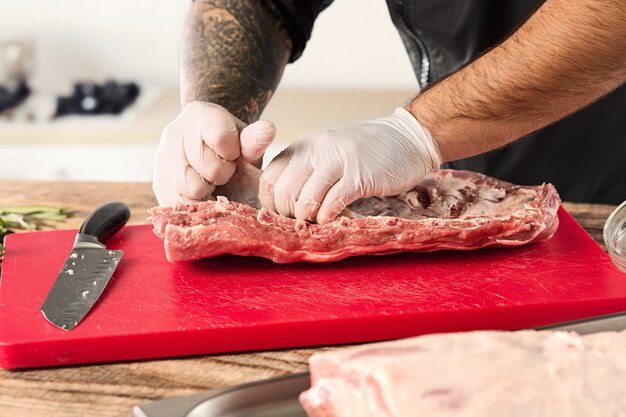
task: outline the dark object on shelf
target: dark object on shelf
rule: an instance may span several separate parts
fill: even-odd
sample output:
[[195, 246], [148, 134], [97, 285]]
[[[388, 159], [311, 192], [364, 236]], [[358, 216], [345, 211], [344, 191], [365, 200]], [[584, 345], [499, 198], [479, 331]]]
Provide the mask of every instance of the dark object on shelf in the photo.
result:
[[0, 85], [0, 114], [8, 110], [12, 109], [16, 107], [20, 104], [29, 96], [31, 91], [25, 80], [20, 80], [14, 89], [12, 89], [3, 85]]
[[93, 83], [75, 83], [72, 95], [65, 97], [58, 97], [55, 115], [57, 117], [74, 114], [83, 115], [98, 115], [107, 114], [118, 115], [134, 102], [140, 92], [140, 87], [135, 83], [120, 83], [113, 81], [109, 81], [101, 85]]

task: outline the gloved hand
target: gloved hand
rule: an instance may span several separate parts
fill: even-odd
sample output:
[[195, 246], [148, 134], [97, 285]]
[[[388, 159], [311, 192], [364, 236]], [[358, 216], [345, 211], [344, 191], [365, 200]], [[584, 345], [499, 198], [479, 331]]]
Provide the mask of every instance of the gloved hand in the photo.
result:
[[234, 174], [237, 166], [235, 159], [240, 158], [253, 164], [260, 160], [264, 152], [276, 135], [275, 127], [271, 122], [262, 120], [247, 125], [220, 106], [210, 103], [196, 101], [187, 105], [175, 120], [170, 123], [163, 131], [155, 157], [154, 168], [153, 190], [160, 205], [166, 206], [210, 199], [217, 186], [226, 184]]
[[307, 220], [316, 220], [321, 224], [331, 221], [350, 203], [362, 197], [396, 195], [415, 187], [426, 174], [439, 168], [441, 159], [437, 144], [426, 129], [406, 109], [398, 108], [391, 116], [351, 126], [328, 130], [304, 136], [286, 149], [271, 162], [261, 177], [259, 197], [262, 206], [282, 215]]

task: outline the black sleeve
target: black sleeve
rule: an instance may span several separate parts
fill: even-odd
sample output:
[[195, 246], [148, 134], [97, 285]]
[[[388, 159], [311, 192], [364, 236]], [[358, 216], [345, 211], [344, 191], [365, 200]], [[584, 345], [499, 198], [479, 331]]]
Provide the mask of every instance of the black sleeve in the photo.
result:
[[333, 0], [265, 0], [269, 8], [280, 18], [292, 41], [293, 45], [289, 62], [293, 62], [300, 57], [305, 47], [307, 42], [310, 38], [314, 22], [320, 12], [330, 5]]

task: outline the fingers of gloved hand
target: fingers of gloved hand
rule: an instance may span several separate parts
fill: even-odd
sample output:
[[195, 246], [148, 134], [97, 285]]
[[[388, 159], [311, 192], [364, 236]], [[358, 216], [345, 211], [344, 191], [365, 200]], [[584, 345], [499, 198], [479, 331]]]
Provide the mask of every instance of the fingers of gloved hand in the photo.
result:
[[208, 182], [214, 185], [222, 185], [227, 183], [233, 175], [236, 169], [236, 163], [224, 160], [205, 144], [202, 140], [192, 135], [185, 135], [183, 141], [185, 156], [188, 163], [196, 172]]
[[[159, 146], [156, 153], [155, 160], [155, 166], [163, 168], [160, 172], [162, 179], [170, 184], [174, 192], [179, 195], [188, 199], [198, 199], [206, 196], [206, 194], [200, 197], [195, 197], [206, 191], [206, 185], [202, 185], [199, 181], [195, 181], [191, 177], [191, 183], [188, 183], [187, 175], [187, 170], [189, 163], [185, 154], [183, 126], [173, 122], [164, 129]], [[174, 198], [168, 190], [166, 199], [170, 201], [169, 206], [178, 202], [183, 202], [178, 198]]]
[[319, 209], [316, 217], [317, 223], [324, 224], [334, 220], [348, 205], [362, 197], [350, 187], [347, 181], [344, 177], [331, 187], [324, 199]]
[[295, 204], [294, 214], [297, 219], [308, 220], [314, 220], [322, 203], [326, 195], [331, 188], [341, 177], [341, 172], [337, 172], [321, 169], [316, 169], [308, 179], [305, 185], [303, 186]]
[[289, 147], [284, 150], [271, 161], [264, 171], [260, 179], [259, 188], [259, 200], [262, 206], [267, 210], [276, 211], [276, 208], [274, 200], [274, 186], [289, 163], [293, 153], [293, 149]]
[[184, 172], [184, 183], [176, 182], [175, 185], [175, 189], [178, 194], [192, 200], [206, 200], [207, 197], [210, 196], [215, 189], [215, 185], [208, 182], [190, 166], [186, 166]]
[[218, 106], [202, 103], [204, 105], [209, 107], [204, 108], [200, 115], [201, 119], [200, 135], [205, 144], [218, 155], [223, 159], [230, 161], [236, 160], [240, 155], [241, 149], [239, 135], [245, 126], [245, 124], [224, 109]]
[[155, 159], [152, 188], [154, 193], [160, 206], [173, 206], [177, 204], [189, 204], [194, 201], [178, 194], [175, 189], [170, 177], [167, 174], [165, 167], [160, 157], [159, 153], [156, 153]]
[[166, 129], [162, 142], [164, 148], [156, 151], [164, 167], [164, 174], [169, 182], [173, 184], [173, 187], [176, 193], [185, 198], [195, 200], [200, 200], [205, 198], [212, 193], [215, 187], [206, 181], [194, 170], [190, 166], [185, 154], [185, 149], [183, 137], [183, 133], [175, 129]]
[[194, 170], [190, 166], [185, 154], [184, 137], [185, 135], [178, 125], [170, 126], [164, 130], [160, 145], [157, 151], [158, 159], [158, 164], [164, 166], [164, 175], [173, 186], [175, 192], [184, 197], [194, 200], [200, 200], [206, 198], [213, 191], [215, 187], [206, 181]]
[[259, 120], [245, 127], [242, 131], [240, 136], [241, 148], [241, 156], [247, 161], [253, 164], [261, 158], [268, 147], [276, 137], [276, 130], [275, 126], [272, 122], [265, 120]]
[[282, 215], [288, 217], [294, 217], [294, 205], [298, 199], [301, 190], [313, 172], [312, 166], [292, 156], [289, 162], [274, 185], [274, 204], [277, 212]]

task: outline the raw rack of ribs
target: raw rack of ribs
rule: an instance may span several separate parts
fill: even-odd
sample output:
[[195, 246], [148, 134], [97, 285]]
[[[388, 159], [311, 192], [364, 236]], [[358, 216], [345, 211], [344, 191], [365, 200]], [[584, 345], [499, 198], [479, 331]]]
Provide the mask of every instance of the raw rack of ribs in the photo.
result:
[[335, 221], [321, 225], [284, 217], [270, 211], [220, 197], [216, 200], [173, 207], [157, 207], [150, 210], [155, 234], [164, 240], [167, 259], [173, 262], [186, 261], [226, 254], [265, 257], [277, 263], [335, 261], [351, 256], [368, 254], [377, 255], [410, 251], [466, 250], [492, 246], [516, 246], [551, 238], [558, 225], [557, 211], [561, 201], [555, 189], [550, 183], [537, 186], [518, 186], [480, 174], [467, 171], [439, 170], [429, 175], [415, 188], [398, 196], [383, 198], [371, 197], [356, 201]]
[[580, 336], [575, 333], [527, 330], [515, 332], [484, 331], [428, 335], [391, 342], [386, 342], [315, 354], [310, 359], [312, 387], [300, 395], [300, 401], [310, 417], [451, 417], [455, 416], [474, 417], [494, 416], [503, 417], [531, 416], [538, 417], [555, 417], [623, 416], [626, 408], [626, 332], [606, 332]]

